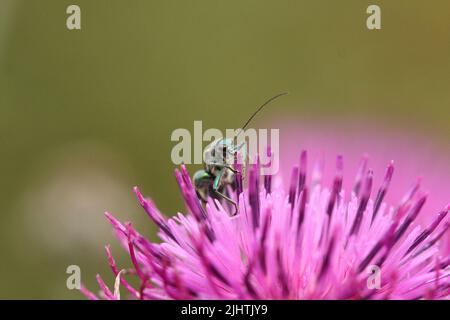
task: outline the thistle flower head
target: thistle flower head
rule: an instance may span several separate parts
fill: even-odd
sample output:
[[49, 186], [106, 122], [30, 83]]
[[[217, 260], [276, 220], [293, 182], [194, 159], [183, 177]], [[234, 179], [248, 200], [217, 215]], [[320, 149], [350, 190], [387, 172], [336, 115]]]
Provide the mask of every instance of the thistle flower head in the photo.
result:
[[[343, 190], [343, 158], [337, 158], [335, 179], [330, 187], [322, 185], [320, 164], [307, 171], [307, 153], [302, 151], [298, 165], [293, 168], [290, 187], [286, 190], [278, 176], [260, 176], [258, 163], [249, 167], [246, 181], [237, 173], [237, 188], [228, 193], [238, 203], [239, 214], [231, 218], [226, 203], [211, 199], [204, 207], [199, 200], [186, 168], [182, 166], [175, 174], [186, 206], [187, 214], [180, 214], [168, 219], [162, 215], [151, 200], [145, 198], [136, 187], [135, 192], [140, 203], [159, 230], [160, 243], [152, 243], [140, 234], [128, 223], [122, 224], [107, 212], [106, 215], [122, 244], [128, 252], [133, 265], [133, 269], [120, 271], [113, 258], [110, 249], [106, 248], [109, 263], [116, 277], [114, 290], [110, 290], [99, 275], [100, 296], [109, 299], [119, 299], [119, 287], [123, 286], [135, 299], [395, 299], [448, 298], [450, 294], [450, 257], [442, 255], [438, 248], [438, 242], [450, 226], [447, 216], [450, 205], [438, 212], [430, 224], [423, 226], [414, 223], [427, 198], [418, 181], [397, 204], [391, 205], [384, 202], [394, 171], [393, 162], [388, 165], [381, 185], [374, 185], [372, 171], [366, 169], [366, 160], [362, 162], [352, 190]], [[132, 287], [126, 278], [127, 273], [139, 278], [139, 288]], [[83, 294], [93, 299], [98, 297], [82, 286]]]

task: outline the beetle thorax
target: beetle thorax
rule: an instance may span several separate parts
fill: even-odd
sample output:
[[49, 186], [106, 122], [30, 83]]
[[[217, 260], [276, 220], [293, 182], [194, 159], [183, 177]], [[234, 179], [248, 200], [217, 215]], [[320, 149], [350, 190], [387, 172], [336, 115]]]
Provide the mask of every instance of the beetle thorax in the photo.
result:
[[220, 166], [233, 164], [234, 160], [234, 155], [232, 150], [234, 150], [233, 145], [230, 140], [226, 139], [221, 139], [213, 142], [205, 148], [204, 155], [205, 166], [208, 167]]

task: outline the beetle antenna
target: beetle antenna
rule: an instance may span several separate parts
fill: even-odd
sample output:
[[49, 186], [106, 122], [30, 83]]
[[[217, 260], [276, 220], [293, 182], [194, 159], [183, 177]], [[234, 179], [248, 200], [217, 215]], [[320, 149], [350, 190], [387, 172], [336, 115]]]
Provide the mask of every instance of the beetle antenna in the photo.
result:
[[254, 117], [267, 105], [271, 102], [275, 100], [280, 97], [288, 94], [288, 92], [283, 92], [272, 97], [265, 102], [255, 111], [241, 128], [238, 133], [237, 136], [241, 133], [242, 130], [244, 130]]

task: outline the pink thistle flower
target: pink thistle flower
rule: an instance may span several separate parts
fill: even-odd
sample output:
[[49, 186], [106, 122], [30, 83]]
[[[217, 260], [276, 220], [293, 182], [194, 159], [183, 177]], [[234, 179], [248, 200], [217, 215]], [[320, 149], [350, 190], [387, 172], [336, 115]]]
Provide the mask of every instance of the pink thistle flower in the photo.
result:
[[[152, 243], [136, 231], [129, 223], [122, 224], [107, 212], [106, 217], [112, 225], [118, 238], [129, 254], [133, 269], [119, 271], [108, 245], [106, 249], [108, 260], [116, 279], [115, 289], [111, 291], [99, 276], [100, 296], [107, 299], [120, 299], [119, 288], [121, 284], [135, 299], [429, 299], [441, 299], [450, 297], [450, 256], [441, 256], [437, 243], [450, 226], [450, 222], [446, 217], [450, 209], [450, 205], [436, 213], [431, 223], [424, 228], [414, 223], [427, 198], [419, 183], [415, 184], [396, 205], [392, 206], [384, 202], [394, 171], [393, 163], [388, 165], [382, 182], [378, 185], [374, 183], [372, 171], [363, 163], [351, 191], [343, 189], [343, 158], [338, 156], [336, 173], [330, 188], [322, 184], [320, 165], [307, 174], [307, 153], [302, 151], [298, 165], [294, 167], [289, 190], [285, 190], [279, 176], [260, 176], [259, 165], [249, 166], [248, 182], [243, 184], [242, 175], [237, 175], [237, 191], [231, 193], [234, 200], [238, 202], [239, 214], [233, 217], [229, 215], [230, 209], [216, 200], [210, 200], [204, 208], [197, 197], [195, 189], [184, 165], [175, 173], [188, 213], [165, 219], [151, 200], [144, 198], [138, 188], [134, 190], [141, 205], [159, 229], [160, 243]], [[139, 280], [139, 288], [134, 288], [123, 276], [132, 274]], [[97, 299], [96, 295], [82, 286], [81, 291], [90, 299]], [[378, 279], [374, 286], [370, 285], [372, 279]]]
[[[391, 182], [385, 201], [390, 204], [395, 204], [403, 195], [413, 181], [421, 178], [421, 185], [430, 194], [417, 221], [424, 226], [428, 225], [434, 218], [434, 214], [448, 203], [450, 192], [450, 149], [447, 141], [413, 126], [403, 127], [396, 123], [392, 125], [386, 125], [369, 118], [363, 118], [358, 121], [340, 120], [334, 119], [327, 121], [323, 119], [317, 122], [313, 119], [303, 120], [293, 118], [273, 120], [267, 127], [283, 128], [280, 132], [280, 170], [284, 180], [289, 179], [291, 172], [290, 168], [298, 163], [298, 146], [309, 151], [308, 155], [313, 159], [320, 159], [322, 165], [325, 159], [329, 159], [340, 153], [345, 159], [343, 188], [349, 192], [355, 183], [356, 176], [361, 177], [356, 171], [361, 168], [361, 164], [364, 160], [368, 169], [367, 157], [370, 157], [370, 167], [374, 173], [374, 185], [382, 184], [383, 174], [387, 163], [394, 158], [396, 167], [395, 178]], [[328, 161], [321, 167], [322, 177], [322, 184], [329, 185], [334, 180], [335, 169], [333, 164]], [[450, 255], [450, 236], [446, 236], [441, 243], [440, 248]], [[368, 153], [362, 157], [361, 150]]]

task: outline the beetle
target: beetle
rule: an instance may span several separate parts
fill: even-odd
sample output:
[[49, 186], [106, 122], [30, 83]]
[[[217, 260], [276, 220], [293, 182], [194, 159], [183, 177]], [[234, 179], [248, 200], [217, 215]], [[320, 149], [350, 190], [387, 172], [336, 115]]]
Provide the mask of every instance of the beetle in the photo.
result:
[[[245, 145], [245, 141], [239, 145], [235, 145], [232, 139], [222, 138], [214, 141], [205, 148], [203, 159], [205, 160], [204, 169], [196, 172], [193, 177], [194, 185], [198, 196], [205, 204], [210, 196], [216, 199], [222, 199], [226, 201], [234, 207], [233, 217], [238, 214], [238, 206], [236, 202], [226, 194], [228, 186], [235, 187], [235, 175], [241, 173], [232, 166], [235, 161], [238, 153]], [[236, 137], [242, 132], [256, 115], [267, 105], [274, 100], [289, 93], [285, 92], [276, 95], [272, 97], [265, 102], [256, 110], [239, 130]], [[244, 148], [243, 156], [244, 164], [246, 159], [246, 148]]]

